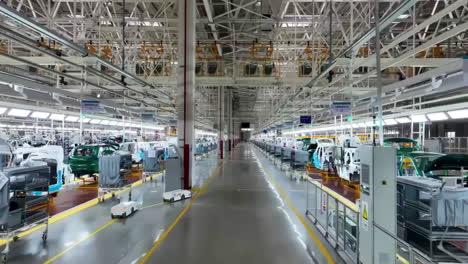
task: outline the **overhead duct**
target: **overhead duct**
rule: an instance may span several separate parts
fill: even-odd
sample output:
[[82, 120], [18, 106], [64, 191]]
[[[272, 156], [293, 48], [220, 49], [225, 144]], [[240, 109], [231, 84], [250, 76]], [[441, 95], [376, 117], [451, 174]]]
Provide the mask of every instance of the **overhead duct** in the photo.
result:
[[27, 98], [23, 94], [15, 90], [12, 86], [4, 84], [0, 84], [0, 94], [4, 96], [8, 96], [22, 98]]
[[217, 73], [219, 64], [217, 63], [219, 62], [213, 61], [209, 61], [207, 66], [207, 70], [208, 74], [212, 75]]
[[37, 101], [54, 104], [60, 103], [52, 97], [50, 93], [35, 90], [33, 89], [23, 88], [22, 94], [23, 94], [28, 98], [26, 99]]
[[306, 62], [302, 63], [299, 67], [299, 72], [301, 76], [309, 76], [312, 72], [312, 65], [310, 63]]
[[196, 75], [200, 75], [204, 72], [202, 71], [203, 69], [204, 63], [202, 62], [197, 62], [195, 66], [195, 71]]
[[56, 96], [56, 99], [63, 105], [76, 108], [80, 108], [81, 106], [81, 104], [79, 100], [74, 99], [66, 97], [60, 96]]
[[[468, 74], [463, 69], [465, 64], [468, 65], [468, 60], [460, 59], [460, 60], [442, 67], [435, 69], [429, 71], [404, 80], [387, 85], [382, 88], [382, 92], [387, 95], [382, 96], [382, 104], [388, 104], [396, 102], [394, 101], [408, 100], [423, 95], [427, 95], [439, 93], [446, 93], [467, 87], [465, 75]], [[369, 92], [369, 93], [361, 97], [356, 104], [356, 111], [360, 109], [367, 109], [370, 102], [372, 102], [375, 93]], [[437, 79], [437, 85], [433, 84], [435, 79]]]
[[[85, 48], [65, 39], [59, 34], [51, 30], [46, 28], [32, 20], [28, 18], [24, 17], [15, 10], [8, 7], [4, 4], [0, 2], [0, 14], [1, 14], [25, 26], [30, 28], [43, 35], [58, 42], [67, 47], [78, 52], [84, 56], [88, 56], [95, 57], [97, 62], [106, 67], [144, 86], [148, 86], [156, 89], [156, 87], [121, 69], [115, 65], [109, 62], [90, 52]], [[173, 98], [169, 95], [160, 91], [159, 92], [171, 99]]]
[[255, 75], [257, 71], [258, 65], [257, 63], [247, 63], [245, 66], [244, 71], [245, 75], [249, 76], [254, 75]]
[[273, 71], [275, 68], [275, 63], [265, 63], [263, 68], [264, 74], [268, 76], [272, 75]]

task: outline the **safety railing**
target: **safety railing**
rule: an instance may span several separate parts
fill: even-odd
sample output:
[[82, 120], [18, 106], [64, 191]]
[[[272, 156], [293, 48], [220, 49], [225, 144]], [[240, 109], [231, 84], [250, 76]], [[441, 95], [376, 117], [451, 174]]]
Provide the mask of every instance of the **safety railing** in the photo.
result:
[[[308, 179], [306, 183], [307, 199], [307, 205], [306, 214], [308, 218], [326, 238], [330, 243], [344, 259], [355, 263], [359, 263], [359, 208], [353, 203], [340, 196], [317, 180]], [[392, 235], [379, 226], [375, 226], [379, 237], [374, 239], [385, 240], [395, 246], [396, 254], [394, 263], [403, 264], [433, 264], [429, 257], [403, 240]], [[379, 263], [378, 258], [379, 254], [374, 254], [374, 263]]]
[[307, 206], [306, 215], [311, 220], [327, 239], [337, 250], [339, 253], [343, 253], [349, 258], [356, 263], [358, 259], [358, 216], [358, 209], [355, 204], [341, 197], [317, 181], [308, 179], [307, 184]]
[[444, 137], [440, 138], [431, 138], [434, 139], [440, 140], [442, 148], [443, 153], [467, 153], [468, 151], [468, 137], [452, 137], [454, 138], [448, 137]]
[[[420, 251], [401, 239], [395, 236], [390, 233], [384, 228], [374, 223], [375, 228], [374, 235], [374, 239], [378, 240], [381, 244], [386, 246], [395, 247], [396, 256], [395, 263], [402, 264], [434, 264], [429, 257]], [[383, 254], [374, 251], [374, 262], [376, 263], [380, 262], [378, 258]]]

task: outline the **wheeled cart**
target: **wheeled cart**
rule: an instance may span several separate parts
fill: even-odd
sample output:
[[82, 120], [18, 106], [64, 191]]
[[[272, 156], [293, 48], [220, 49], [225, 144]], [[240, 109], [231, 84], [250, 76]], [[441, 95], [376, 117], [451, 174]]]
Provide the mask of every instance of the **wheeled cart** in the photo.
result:
[[146, 152], [144, 154], [145, 158], [143, 161], [143, 166], [142, 181], [145, 182], [148, 176], [152, 182], [153, 176], [154, 174], [159, 172], [163, 172], [165, 168], [166, 149], [164, 148], [157, 148], [153, 150], [144, 151]]
[[128, 185], [126, 179], [125, 181], [125, 176], [128, 172], [128, 167], [126, 166], [128, 160], [132, 160], [130, 155], [108, 155], [100, 157], [99, 162], [99, 171], [98, 198], [98, 202], [103, 202], [106, 195], [111, 194], [113, 198], [116, 192], [122, 189]]
[[0, 173], [0, 237], [7, 242], [1, 252], [1, 260], [3, 264], [7, 262], [11, 241], [15, 241], [19, 238], [19, 234], [32, 228], [44, 225], [45, 228], [42, 234], [42, 239], [44, 243], [47, 241], [50, 203], [49, 187], [51, 176], [51, 169], [52, 163], [51, 166], [21, 167], [5, 169], [3, 173]]

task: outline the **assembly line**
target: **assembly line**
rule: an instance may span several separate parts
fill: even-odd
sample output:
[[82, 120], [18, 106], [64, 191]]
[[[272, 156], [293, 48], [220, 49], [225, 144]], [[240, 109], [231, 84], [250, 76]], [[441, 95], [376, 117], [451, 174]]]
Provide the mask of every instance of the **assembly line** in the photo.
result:
[[[385, 138], [384, 145], [394, 154], [385, 154], [388, 160], [385, 164], [386, 169], [392, 168], [390, 175], [391, 181], [384, 177], [382, 185], [390, 185], [393, 180], [396, 187], [393, 191], [394, 197], [388, 205], [398, 208], [393, 224], [401, 242], [417, 248], [416, 253], [421, 254], [417, 259], [427, 261], [431, 260], [446, 261], [455, 260], [465, 262], [467, 252], [468, 232], [463, 228], [466, 220], [463, 211], [468, 189], [467, 174], [464, 168], [468, 165], [468, 154], [447, 154], [424, 151], [417, 141], [405, 138]], [[324, 234], [328, 235], [331, 231], [345, 239], [332, 238], [333, 243], [338, 243], [350, 259], [357, 258], [363, 231], [359, 228], [368, 229], [367, 222], [371, 209], [362, 195], [366, 196], [375, 191], [369, 188], [369, 183], [363, 184], [363, 154], [367, 155], [371, 145], [357, 137], [347, 139], [343, 136], [337, 137], [308, 137], [288, 138], [277, 137], [271, 138], [261, 133], [253, 142], [276, 162], [287, 161], [292, 179], [305, 179], [313, 184], [312, 204], [308, 202], [307, 214], [317, 226], [324, 228]], [[395, 253], [400, 261], [407, 261], [412, 257], [407, 250], [397, 249]], [[351, 217], [346, 214], [346, 210], [337, 211], [338, 203], [353, 213]], [[333, 207], [329, 211], [330, 197], [334, 197]], [[379, 168], [375, 168], [378, 174], [387, 175]], [[369, 167], [366, 165], [364, 174], [369, 174]], [[435, 143], [442, 144], [441, 139], [434, 139]], [[298, 168], [297, 163], [303, 163], [303, 167]], [[320, 193], [325, 196], [316, 197]], [[366, 226], [362, 227], [364, 221]]]
[[92, 263], [139, 264], [152, 263], [225, 264], [249, 263], [307, 264], [439, 264], [468, 263], [468, 0], [39, 0], [0, 0], [0, 263]]

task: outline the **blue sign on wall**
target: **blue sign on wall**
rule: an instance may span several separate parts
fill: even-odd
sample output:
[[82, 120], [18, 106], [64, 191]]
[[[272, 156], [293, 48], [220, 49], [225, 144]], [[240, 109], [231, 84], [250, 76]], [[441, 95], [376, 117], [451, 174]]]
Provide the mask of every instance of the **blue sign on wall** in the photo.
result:
[[309, 115], [305, 115], [307, 116], [300, 116], [300, 124], [311, 124], [312, 122], [312, 117]]

